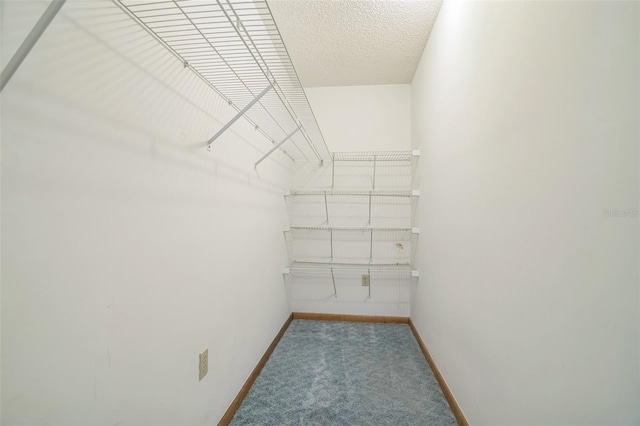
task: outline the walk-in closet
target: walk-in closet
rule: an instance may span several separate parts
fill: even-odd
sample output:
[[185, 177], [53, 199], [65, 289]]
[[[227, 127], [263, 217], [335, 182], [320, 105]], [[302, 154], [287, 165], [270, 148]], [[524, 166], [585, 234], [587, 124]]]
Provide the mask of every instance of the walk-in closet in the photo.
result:
[[568, 2], [411, 0], [0, 0], [0, 424], [8, 426], [385, 425], [636, 425], [640, 423], [639, 211], [640, 71], [640, 2]]

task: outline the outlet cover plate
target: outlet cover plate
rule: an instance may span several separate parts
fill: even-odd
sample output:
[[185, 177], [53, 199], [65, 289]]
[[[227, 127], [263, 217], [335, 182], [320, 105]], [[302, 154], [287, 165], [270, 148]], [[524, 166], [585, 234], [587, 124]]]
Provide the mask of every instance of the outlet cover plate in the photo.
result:
[[370, 275], [366, 274], [364, 275], [362, 275], [362, 286], [368, 287], [369, 285], [370, 287]]

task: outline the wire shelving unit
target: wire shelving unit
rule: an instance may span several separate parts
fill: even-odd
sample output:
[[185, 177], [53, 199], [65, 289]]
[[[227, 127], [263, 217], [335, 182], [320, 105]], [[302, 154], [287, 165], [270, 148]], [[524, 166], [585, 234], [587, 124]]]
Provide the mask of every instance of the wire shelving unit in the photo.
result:
[[[331, 154], [331, 163], [326, 168], [330, 176], [330, 183], [325, 180], [326, 174], [318, 173], [315, 180], [306, 180], [306, 187], [285, 192], [290, 221], [284, 232], [289, 254], [289, 263], [282, 271], [302, 288], [294, 300], [306, 302], [322, 299], [330, 287], [337, 302], [351, 300], [366, 287], [367, 300], [377, 300], [381, 304], [385, 297], [399, 297], [420, 274], [412, 267], [414, 245], [420, 230], [412, 225], [419, 191], [412, 189], [413, 175], [419, 151], [373, 151], [369, 152], [336, 152]], [[380, 286], [380, 291], [375, 291], [372, 298], [372, 287]]]

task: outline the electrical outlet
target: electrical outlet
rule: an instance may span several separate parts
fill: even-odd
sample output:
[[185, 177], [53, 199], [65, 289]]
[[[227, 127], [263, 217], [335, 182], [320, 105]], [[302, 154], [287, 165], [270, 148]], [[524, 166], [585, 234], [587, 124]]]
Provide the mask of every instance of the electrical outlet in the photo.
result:
[[367, 275], [362, 275], [362, 286], [370, 286], [370, 275], [366, 274]]
[[208, 348], [202, 351], [199, 355], [199, 380], [201, 380], [205, 377], [208, 372]]

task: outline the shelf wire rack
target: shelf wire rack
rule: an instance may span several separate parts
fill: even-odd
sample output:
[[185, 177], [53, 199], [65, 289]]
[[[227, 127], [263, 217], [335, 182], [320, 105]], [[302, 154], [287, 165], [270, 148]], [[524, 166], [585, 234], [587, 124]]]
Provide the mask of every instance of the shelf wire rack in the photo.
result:
[[368, 196], [379, 197], [400, 197], [409, 198], [418, 196], [418, 192], [410, 190], [334, 190], [309, 189], [304, 189], [300, 190], [292, 190], [284, 196], [363, 196], [370, 197]]
[[409, 264], [354, 264], [349, 263], [327, 262], [323, 263], [317, 262], [301, 262], [295, 261], [284, 268], [284, 273], [324, 274], [335, 272], [352, 275], [376, 273], [385, 276], [414, 277], [418, 277], [418, 272], [414, 270]]
[[364, 151], [362, 152], [333, 152], [332, 157], [333, 161], [365, 161], [369, 162], [376, 161], [403, 161], [410, 162], [417, 154], [413, 151]]
[[362, 232], [408, 232], [419, 233], [418, 228], [406, 227], [375, 227], [371, 226], [361, 227], [349, 227], [327, 226], [290, 226], [289, 229], [291, 231], [300, 231], [304, 230], [313, 231], [321, 231]]
[[307, 98], [269, 8], [266, 0], [215, 0], [204, 2], [200, 0], [113, 0], [191, 70], [227, 101], [237, 112], [236, 116], [208, 141], [209, 148], [218, 137], [240, 117], [246, 119], [273, 144], [272, 149], [256, 162], [256, 166], [276, 149], [282, 150], [292, 161], [321, 161], [330, 160], [331, 156]]

